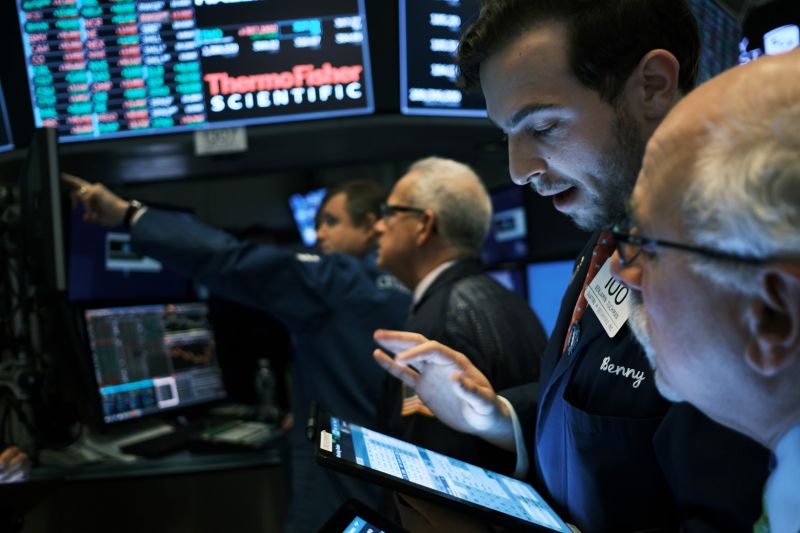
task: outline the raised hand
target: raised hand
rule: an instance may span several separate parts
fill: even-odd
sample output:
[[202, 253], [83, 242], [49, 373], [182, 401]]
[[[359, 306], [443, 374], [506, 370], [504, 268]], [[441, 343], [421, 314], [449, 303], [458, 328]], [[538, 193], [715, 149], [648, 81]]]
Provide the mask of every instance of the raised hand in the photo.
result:
[[101, 184], [94, 184], [75, 176], [62, 172], [61, 179], [72, 186], [71, 196], [74, 207], [79, 202], [83, 204], [85, 211], [83, 217], [84, 221], [98, 224], [107, 227], [112, 227], [122, 223], [129, 204], [129, 202], [119, 197]]

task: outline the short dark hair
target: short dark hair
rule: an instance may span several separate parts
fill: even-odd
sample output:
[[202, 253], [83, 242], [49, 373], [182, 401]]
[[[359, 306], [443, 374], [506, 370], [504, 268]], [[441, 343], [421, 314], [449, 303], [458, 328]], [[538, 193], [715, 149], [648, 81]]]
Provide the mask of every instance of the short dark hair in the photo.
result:
[[700, 49], [700, 39], [696, 21], [686, 0], [484, 0], [478, 19], [464, 34], [459, 47], [457, 61], [460, 71], [459, 84], [466, 89], [478, 89], [480, 85], [480, 65], [490, 56], [541, 22], [562, 22], [567, 27], [568, 59], [572, 71], [582, 84], [598, 92], [605, 102], [614, 103], [622, 91], [627, 80], [644, 55], [654, 49], [665, 49], [676, 57], [680, 65], [679, 87], [685, 95], [694, 87], [697, 75]]
[[361, 226], [366, 222], [367, 216], [371, 213], [379, 218], [380, 206], [387, 199], [388, 191], [386, 187], [376, 182], [368, 180], [352, 180], [333, 187], [329, 189], [320, 205], [318, 214], [331, 198], [343, 192], [346, 196], [346, 208], [354, 226]]

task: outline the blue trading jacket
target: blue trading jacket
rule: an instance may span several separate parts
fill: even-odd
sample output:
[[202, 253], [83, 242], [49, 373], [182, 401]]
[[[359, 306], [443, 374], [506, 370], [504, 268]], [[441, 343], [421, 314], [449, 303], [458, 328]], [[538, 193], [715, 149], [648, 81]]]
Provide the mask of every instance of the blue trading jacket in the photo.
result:
[[317, 400], [332, 413], [368, 427], [376, 427], [376, 408], [384, 379], [384, 372], [371, 357], [375, 347], [371, 333], [378, 328], [399, 328], [404, 324], [411, 301], [410, 295], [394, 277], [376, 268], [374, 254], [359, 258], [341, 254], [320, 255], [297, 253], [275, 246], [241, 241], [224, 232], [205, 225], [185, 215], [149, 208], [132, 228], [132, 244], [137, 251], [160, 261], [177, 272], [201, 282], [213, 292], [235, 301], [267, 311], [283, 322], [292, 333], [295, 355], [293, 367], [292, 400], [295, 425], [290, 436], [292, 499], [287, 526], [288, 530], [316, 530], [348, 495], [376, 503], [377, 489], [323, 469], [312, 462], [312, 447], [303, 435], [311, 401]]
[[[628, 327], [609, 339], [591, 308], [581, 317], [581, 335], [572, 355], [561, 355], [567, 329], [590, 264], [598, 231], [582, 251], [576, 272], [565, 294], [559, 317], [544, 356], [537, 405], [535, 387], [524, 386], [502, 392], [511, 401], [520, 418], [534, 475], [533, 480], [566, 521], [573, 523], [585, 532], [684, 531], [691, 533], [750, 531], [761, 509], [761, 492], [767, 475], [768, 451], [753, 441], [715, 423], [687, 403], [671, 404], [661, 397], [654, 386], [653, 372]], [[609, 363], [637, 370], [635, 379], [605, 371]]]

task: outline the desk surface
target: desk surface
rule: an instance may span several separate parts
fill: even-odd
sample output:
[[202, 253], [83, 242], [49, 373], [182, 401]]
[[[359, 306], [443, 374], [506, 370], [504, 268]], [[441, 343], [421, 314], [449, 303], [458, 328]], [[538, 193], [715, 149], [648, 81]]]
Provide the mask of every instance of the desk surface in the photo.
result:
[[218, 471], [254, 467], [276, 466], [280, 465], [280, 455], [276, 446], [264, 450], [221, 453], [198, 453], [185, 450], [159, 458], [151, 459], [141, 458], [133, 462], [106, 462], [86, 464], [74, 467], [41, 466], [32, 469], [30, 481], [61, 480], [68, 481], [121, 479]]

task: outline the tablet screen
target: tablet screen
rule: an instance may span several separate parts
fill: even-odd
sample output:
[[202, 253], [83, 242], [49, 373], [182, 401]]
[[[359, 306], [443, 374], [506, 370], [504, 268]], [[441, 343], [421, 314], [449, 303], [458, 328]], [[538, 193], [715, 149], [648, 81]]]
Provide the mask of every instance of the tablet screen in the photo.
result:
[[487, 470], [347, 422], [336, 417], [330, 417], [330, 427], [320, 431], [319, 438], [320, 454], [337, 462], [352, 463], [363, 469], [375, 471], [420, 488], [427, 493], [437, 493], [450, 500], [465, 502], [481, 508], [493, 510], [530, 524], [566, 533], [571, 531], [532, 487], [524, 482]]
[[355, 516], [349, 525], [344, 529], [342, 533], [384, 533], [384, 531], [370, 523], [366, 520], [359, 516]]

